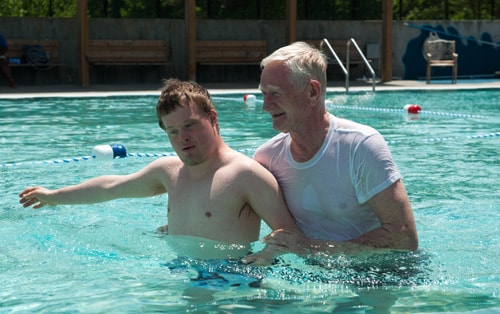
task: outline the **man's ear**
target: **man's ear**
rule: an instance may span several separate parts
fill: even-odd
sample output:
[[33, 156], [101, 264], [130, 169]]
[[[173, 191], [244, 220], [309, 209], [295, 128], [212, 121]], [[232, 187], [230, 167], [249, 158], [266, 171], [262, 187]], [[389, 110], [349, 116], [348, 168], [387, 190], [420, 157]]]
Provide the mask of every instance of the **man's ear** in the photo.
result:
[[158, 123], [158, 124], [161, 129], [166, 130], [164, 125], [162, 121], [160, 119]]
[[220, 128], [218, 121], [218, 116], [216, 111], [215, 110], [211, 110], [209, 114], [209, 119], [212, 125], [216, 127], [217, 132], [219, 132]]
[[215, 110], [211, 110], [209, 114], [209, 118], [212, 124], [214, 124], [218, 122], [218, 116], [216, 111]]
[[320, 97], [321, 93], [321, 84], [319, 81], [311, 79], [309, 83], [309, 96], [310, 98], [314, 98], [316, 99]]

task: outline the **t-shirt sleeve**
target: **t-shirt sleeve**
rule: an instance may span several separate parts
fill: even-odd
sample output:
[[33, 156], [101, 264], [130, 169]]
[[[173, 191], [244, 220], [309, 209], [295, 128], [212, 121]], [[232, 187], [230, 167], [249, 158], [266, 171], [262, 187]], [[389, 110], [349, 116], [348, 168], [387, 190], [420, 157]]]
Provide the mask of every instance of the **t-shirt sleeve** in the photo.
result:
[[352, 160], [351, 176], [358, 200], [361, 204], [366, 202], [378, 193], [384, 190], [402, 177], [393, 159], [388, 146], [381, 134], [377, 132], [364, 138], [353, 151]]

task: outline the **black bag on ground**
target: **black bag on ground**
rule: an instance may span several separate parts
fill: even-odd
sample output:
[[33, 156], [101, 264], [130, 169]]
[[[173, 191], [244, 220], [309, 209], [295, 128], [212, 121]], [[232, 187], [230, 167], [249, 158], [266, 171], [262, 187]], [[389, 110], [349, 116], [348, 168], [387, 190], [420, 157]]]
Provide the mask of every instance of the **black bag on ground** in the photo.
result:
[[23, 48], [24, 51], [23, 58], [24, 63], [31, 64], [35, 68], [41, 70], [47, 70], [52, 68], [52, 62], [47, 54], [40, 45], [24, 45]]

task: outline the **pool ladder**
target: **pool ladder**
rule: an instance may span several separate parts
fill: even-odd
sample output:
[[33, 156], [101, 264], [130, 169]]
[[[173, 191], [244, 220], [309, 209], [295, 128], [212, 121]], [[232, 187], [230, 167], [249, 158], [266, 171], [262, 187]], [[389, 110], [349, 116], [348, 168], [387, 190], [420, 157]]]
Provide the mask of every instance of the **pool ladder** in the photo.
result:
[[344, 66], [342, 62], [333, 48], [329, 42], [325, 37], [320, 44], [320, 48], [322, 51], [325, 44], [334, 57], [341, 68], [345, 75], [345, 84], [346, 92], [350, 91], [349, 90], [349, 78], [350, 58], [350, 49], [351, 43], [360, 55], [363, 61], [369, 70], [372, 76], [372, 90], [375, 91], [376, 80], [375, 73], [369, 62], [366, 58], [362, 51], [359, 47], [354, 38], [350, 38], [346, 43], [346, 65]]

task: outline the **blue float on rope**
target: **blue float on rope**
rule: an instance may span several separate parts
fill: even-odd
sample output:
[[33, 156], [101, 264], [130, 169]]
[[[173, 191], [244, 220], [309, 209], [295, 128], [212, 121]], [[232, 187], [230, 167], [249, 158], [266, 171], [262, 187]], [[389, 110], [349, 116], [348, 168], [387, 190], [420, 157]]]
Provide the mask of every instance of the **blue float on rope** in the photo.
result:
[[127, 157], [127, 154], [126, 149], [123, 145], [119, 144], [112, 144], [108, 145], [98, 145], [94, 147], [92, 151], [94, 156], [98, 160], [106, 160], [118, 158], [123, 158]]

